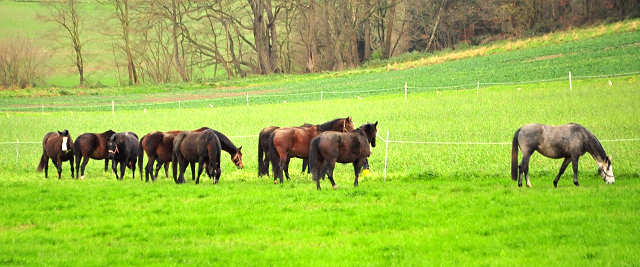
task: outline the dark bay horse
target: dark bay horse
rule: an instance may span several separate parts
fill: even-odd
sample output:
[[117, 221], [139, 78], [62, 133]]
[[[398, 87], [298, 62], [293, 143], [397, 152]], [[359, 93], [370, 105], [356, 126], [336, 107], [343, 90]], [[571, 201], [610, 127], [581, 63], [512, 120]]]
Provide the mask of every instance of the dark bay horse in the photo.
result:
[[69, 160], [71, 172], [71, 177], [74, 178], [74, 168], [73, 163], [74, 159], [73, 146], [72, 148], [73, 141], [67, 129], [61, 131], [47, 133], [43, 139], [43, 153], [36, 171], [41, 172], [44, 168], [45, 178], [48, 178], [48, 164], [49, 158], [57, 168], [58, 179], [61, 179], [62, 166], [62, 162]]
[[351, 117], [335, 119], [326, 123], [309, 127], [292, 127], [276, 129], [270, 136], [269, 141], [269, 152], [274, 175], [274, 184], [277, 184], [277, 178], [283, 183], [283, 171], [287, 160], [291, 157], [295, 157], [305, 159], [309, 158], [309, 148], [311, 140], [320, 134], [326, 131], [349, 132], [354, 129], [353, 122]]
[[[138, 136], [132, 132], [123, 132], [112, 135], [109, 139], [107, 146], [109, 157], [112, 161], [112, 169], [115, 174], [117, 179], [122, 180], [124, 177], [124, 173], [127, 166], [132, 170], [132, 178], [135, 178], [135, 170], [139, 152], [139, 145]], [[120, 176], [118, 176], [117, 165], [120, 164]]]
[[[220, 163], [221, 145], [219, 139], [213, 130], [209, 129], [198, 131], [185, 131], [177, 135], [174, 140], [173, 149], [172, 165], [174, 181], [177, 183], [185, 183], [184, 172], [188, 163], [199, 162], [196, 184], [198, 184], [200, 176], [203, 170], [204, 165], [206, 164], [207, 175], [213, 178], [213, 183], [217, 184], [221, 174]], [[180, 176], [177, 175], [177, 164], [180, 163]]]
[[[258, 158], [258, 176], [269, 175], [269, 164], [270, 160], [269, 153], [269, 137], [275, 130], [281, 128], [277, 126], [270, 126], [265, 128], [260, 131], [259, 135]], [[288, 159], [283, 169], [286, 176], [289, 180], [289, 176], [288, 169], [289, 161]], [[308, 160], [303, 158], [302, 172], [304, 173], [307, 168], [308, 164]], [[314, 125], [306, 123], [299, 127], [310, 127]]]
[[[225, 151], [230, 154], [231, 160], [238, 169], [242, 169], [244, 165], [242, 159], [243, 154], [241, 153], [242, 146], [238, 147], [225, 135], [216, 130], [210, 129], [214, 131], [220, 142], [221, 150]], [[203, 127], [195, 131], [197, 132], [206, 130], [211, 128]]]
[[[109, 130], [103, 133], [85, 133], [77, 137], [74, 143], [74, 151], [76, 170], [76, 176], [80, 172], [80, 179], [83, 181], [85, 168], [90, 158], [99, 160], [104, 159], [105, 161], [105, 171], [108, 171], [109, 155], [106, 147], [108, 139], [116, 132]], [[80, 162], [82, 159], [82, 164], [80, 167]]]
[[[529, 164], [530, 156], [536, 151], [549, 158], [558, 159], [562, 158], [564, 159], [559, 172], [554, 181], [554, 187], [556, 187], [560, 177], [564, 172], [570, 161], [573, 167], [573, 181], [576, 186], [579, 186], [577, 177], [578, 173], [578, 159], [588, 151], [598, 164], [598, 172], [603, 179], [608, 184], [613, 184], [615, 180], [612, 170], [611, 159], [606, 153], [598, 139], [589, 131], [579, 124], [572, 123], [559, 126], [554, 126], [539, 124], [528, 124], [523, 126], [516, 131], [512, 142], [511, 173], [512, 180], [518, 180], [518, 186], [522, 187], [522, 177], [524, 173], [527, 187], [531, 187], [529, 176]], [[522, 152], [523, 156], [520, 165], [518, 165], [518, 147]]]
[[338, 189], [333, 177], [333, 172], [336, 163], [352, 163], [354, 167], [355, 177], [354, 186], [358, 186], [358, 179], [361, 170], [371, 153], [370, 147], [376, 147], [377, 122], [374, 124], [368, 123], [364, 124], [352, 132], [325, 132], [313, 139], [310, 145], [309, 161], [312, 170], [313, 180], [316, 181], [317, 189], [320, 190], [320, 179], [327, 175], [334, 189]]

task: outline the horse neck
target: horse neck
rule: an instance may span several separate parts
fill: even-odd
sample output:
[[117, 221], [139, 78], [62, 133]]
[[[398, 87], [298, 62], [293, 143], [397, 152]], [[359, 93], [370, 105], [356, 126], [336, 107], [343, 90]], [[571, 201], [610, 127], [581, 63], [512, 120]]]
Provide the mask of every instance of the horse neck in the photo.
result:
[[219, 140], [221, 145], [221, 149], [227, 152], [232, 155], [234, 155], [237, 153], [238, 149], [225, 135], [219, 132], [214, 130]]
[[587, 152], [589, 152], [594, 158], [597, 162], [603, 162], [607, 157], [606, 153], [600, 142], [593, 134], [589, 133], [589, 137], [587, 143]]
[[330, 130], [342, 132], [344, 128], [346, 122], [342, 119], [335, 119], [335, 120], [318, 125], [316, 125], [318, 129], [319, 132], [329, 131]]

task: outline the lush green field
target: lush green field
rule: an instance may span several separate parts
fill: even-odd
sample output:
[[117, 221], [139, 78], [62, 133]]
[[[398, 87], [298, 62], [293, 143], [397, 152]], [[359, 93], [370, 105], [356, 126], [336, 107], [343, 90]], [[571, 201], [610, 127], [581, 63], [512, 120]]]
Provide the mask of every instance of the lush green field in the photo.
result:
[[[176, 185], [164, 178], [152, 184], [132, 179], [128, 170], [125, 181], [117, 182], [112, 174], [102, 172], [103, 162], [89, 161], [86, 181], [71, 180], [68, 165], [64, 164], [63, 180], [46, 179], [35, 170], [41, 151], [38, 144], [20, 144], [17, 165], [15, 144], [0, 146], [0, 203], [0, 262], [6, 265], [212, 265], [231, 264], [254, 265], [545, 265], [638, 265], [640, 189], [638, 141], [604, 141], [640, 138], [640, 113], [636, 107], [640, 100], [638, 75], [625, 77], [574, 81], [571, 91], [566, 81], [534, 84], [492, 87], [477, 90], [409, 94], [407, 101], [402, 94], [308, 102], [192, 109], [127, 110], [112, 112], [53, 112], [11, 113], [0, 118], [0, 141], [39, 141], [47, 131], [66, 128], [75, 136], [84, 132], [131, 131], [143, 134], [153, 130], [193, 129], [208, 125], [232, 137], [232, 141], [244, 147], [245, 169], [238, 170], [224, 154], [221, 183]], [[352, 166], [340, 165], [335, 169], [339, 190], [330, 190], [328, 180], [323, 183], [325, 190], [317, 191], [309, 176], [293, 171], [292, 180], [276, 186], [267, 178], [257, 178], [256, 133], [268, 125], [297, 125], [303, 122], [317, 123], [352, 115], [357, 126], [367, 121], [379, 121], [381, 137], [389, 131], [391, 141], [416, 141], [478, 143], [508, 143], [519, 126], [532, 122], [558, 124], [580, 122], [602, 140], [605, 150], [613, 157], [616, 184], [606, 186], [597, 174], [595, 162], [587, 155], [580, 162], [580, 187], [574, 187], [569, 170], [554, 189], [552, 182], [561, 162], [534, 155], [531, 164], [532, 188], [519, 188], [509, 177], [510, 145], [459, 145], [390, 143], [386, 183], [383, 175], [385, 144], [380, 138], [371, 158], [372, 176], [365, 177], [358, 188], [353, 188]], [[300, 170], [300, 161], [295, 159], [292, 170]]]

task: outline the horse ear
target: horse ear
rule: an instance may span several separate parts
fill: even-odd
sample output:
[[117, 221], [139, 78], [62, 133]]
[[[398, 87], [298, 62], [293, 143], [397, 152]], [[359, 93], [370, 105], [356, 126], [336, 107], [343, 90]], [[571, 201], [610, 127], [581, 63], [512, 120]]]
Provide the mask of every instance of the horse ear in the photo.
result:
[[352, 116], [348, 117], [348, 121], [352, 121], [352, 117], [350, 117]]
[[241, 151], [242, 147], [241, 145], [238, 149], [238, 151]]
[[378, 122], [377, 120], [374, 125], [376, 126], [377, 129]]
[[57, 131], [59, 135], [62, 135], [62, 132], [58, 131]]

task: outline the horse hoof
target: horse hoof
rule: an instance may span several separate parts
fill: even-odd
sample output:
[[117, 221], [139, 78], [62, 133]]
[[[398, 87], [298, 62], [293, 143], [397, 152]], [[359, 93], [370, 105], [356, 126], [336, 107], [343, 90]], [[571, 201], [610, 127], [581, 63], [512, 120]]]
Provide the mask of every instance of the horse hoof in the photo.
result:
[[522, 184], [518, 184], [519, 187], [522, 187]]
[[554, 183], [554, 188], [557, 188], [557, 183]]
[[85, 178], [84, 174], [83, 176], [80, 177], [80, 180], [84, 180]]
[[277, 181], [276, 180], [272, 181], [275, 183], [273, 184], [277, 184]]
[[336, 190], [337, 190], [338, 186], [337, 188], [337, 185], [333, 185], [333, 189]]
[[526, 183], [527, 187], [531, 188], [532, 187], [531, 183], [527, 183], [527, 185]]

